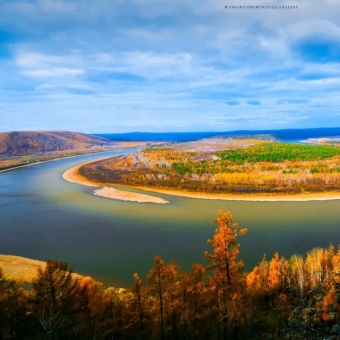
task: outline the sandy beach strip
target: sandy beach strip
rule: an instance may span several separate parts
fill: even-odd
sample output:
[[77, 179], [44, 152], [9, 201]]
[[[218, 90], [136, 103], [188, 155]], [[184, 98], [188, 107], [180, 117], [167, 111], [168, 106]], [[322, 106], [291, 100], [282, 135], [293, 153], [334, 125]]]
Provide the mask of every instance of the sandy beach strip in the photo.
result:
[[[100, 183], [96, 183], [91, 181], [85, 177], [80, 174], [79, 173], [79, 169], [83, 166], [92, 162], [92, 160], [91, 162], [87, 162], [69, 169], [63, 173], [62, 177], [67, 181], [73, 183], [83, 185], [85, 186], [96, 187], [100, 186]], [[104, 158], [102, 159], [98, 159], [94, 161], [93, 162], [100, 161], [98, 160], [103, 160]]]
[[277, 202], [292, 202], [296, 201], [300, 202], [307, 201], [321, 201], [336, 200], [340, 200], [340, 192], [328, 192], [312, 193], [290, 194], [247, 194], [213, 193], [193, 192], [182, 190], [165, 189], [159, 188], [148, 187], [134, 186], [134, 188], [147, 191], [163, 194], [183, 197], [201, 199], [219, 200], [236, 201], [260, 201], [266, 202], [270, 201]]
[[[157, 197], [150, 195], [137, 193], [118, 189], [109, 187], [104, 187], [94, 191], [94, 195], [107, 198], [125, 201], [129, 201], [143, 203], [148, 203], [165, 204], [170, 202], [162, 198]], [[85, 163], [74, 167], [64, 172], [63, 177], [66, 181], [86, 186], [95, 187], [102, 187], [106, 184], [93, 182], [88, 179], [80, 174], [79, 173], [79, 168], [87, 164], [112, 157], [113, 156], [99, 159]]]

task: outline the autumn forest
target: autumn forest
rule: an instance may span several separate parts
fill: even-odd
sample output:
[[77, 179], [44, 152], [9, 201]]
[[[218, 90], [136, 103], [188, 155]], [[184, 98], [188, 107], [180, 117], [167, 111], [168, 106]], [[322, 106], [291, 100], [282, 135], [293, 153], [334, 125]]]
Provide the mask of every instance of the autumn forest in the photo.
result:
[[149, 147], [130, 155], [113, 158], [86, 165], [80, 168], [80, 174], [96, 182], [112, 184], [123, 184], [213, 193], [222, 193], [245, 194], [259, 193], [282, 194], [286, 193], [295, 194], [299, 193], [337, 191], [340, 187], [340, 147], [336, 145], [316, 145], [284, 143], [274, 141], [221, 139], [204, 139], [196, 142]]
[[67, 263], [49, 260], [44, 268], [40, 268], [32, 285], [28, 287], [21, 282], [7, 279], [0, 267], [0, 339], [180, 339], [323, 339], [325, 335], [336, 337], [340, 332], [340, 254], [331, 244], [328, 249], [314, 248], [304, 256], [293, 254], [288, 260], [275, 253], [272, 258], [264, 258], [250, 273], [245, 271], [240, 252], [240, 239], [249, 231], [234, 223], [230, 212], [218, 211], [215, 234], [208, 241], [209, 250], [204, 253], [205, 264], [193, 264], [190, 271], [183, 270], [178, 263], [171, 262], [167, 263], [157, 255], [145, 281], [136, 272], [133, 277], [133, 286], [129, 289], [106, 287], [91, 278], [74, 279]]

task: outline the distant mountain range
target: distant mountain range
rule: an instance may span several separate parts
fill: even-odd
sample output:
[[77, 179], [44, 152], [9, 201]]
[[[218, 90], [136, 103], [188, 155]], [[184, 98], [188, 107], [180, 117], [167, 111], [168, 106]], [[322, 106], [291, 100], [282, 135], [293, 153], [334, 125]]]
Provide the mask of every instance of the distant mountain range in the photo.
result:
[[19, 132], [10, 132], [0, 133], [0, 155], [20, 156], [21, 155], [31, 155], [48, 152], [68, 150], [77, 150], [89, 148], [96, 146], [114, 145], [114, 141], [102, 137], [79, 133], [64, 131], [37, 131], [31, 132], [21, 131]]
[[244, 130], [240, 131], [218, 132], [181, 132], [159, 133], [146, 133], [138, 132], [117, 134], [92, 134], [92, 135], [74, 132], [62, 131], [30, 131], [8, 132], [0, 133], [0, 156], [38, 155], [43, 153], [67, 150], [84, 151], [89, 148], [105, 146], [109, 147], [117, 144], [117, 142], [137, 142], [142, 141], [165, 142], [185, 142], [198, 140], [217, 136], [222, 137], [232, 137], [237, 138], [253, 136], [268, 136], [280, 141], [293, 142], [298, 142], [310, 138], [340, 137], [340, 128], [316, 128], [314, 129], [297, 129], [275, 130], [256, 130], [250, 131]]
[[117, 133], [105, 134], [95, 134], [98, 136], [118, 141], [147, 141], [170, 142], [185, 142], [192, 141], [219, 136], [220, 137], [237, 137], [254, 135], [269, 135], [278, 140], [289, 142], [294, 142], [310, 138], [332, 137], [336, 137], [340, 136], [340, 127], [335, 127], [333, 128], [319, 128], [297, 129], [267, 130], [243, 130], [233, 131], [211, 132], [166, 132], [160, 133], [154, 132], [150, 133], [146, 132]]

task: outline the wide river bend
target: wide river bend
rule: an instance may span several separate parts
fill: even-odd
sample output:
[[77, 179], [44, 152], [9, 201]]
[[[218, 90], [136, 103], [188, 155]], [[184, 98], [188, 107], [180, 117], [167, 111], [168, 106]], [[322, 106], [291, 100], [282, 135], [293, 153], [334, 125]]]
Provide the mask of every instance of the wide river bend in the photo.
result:
[[103, 157], [131, 152], [131, 150], [81, 156], [33, 165], [0, 174], [0, 253], [15, 255], [42, 260], [50, 258], [67, 261], [78, 273], [92, 276], [106, 284], [117, 286], [132, 286], [132, 274], [137, 271], [143, 278], [152, 265], [154, 255], [160, 255], [166, 260], [175, 260], [188, 270], [194, 262], [204, 263], [203, 251], [210, 249], [205, 240], [212, 237], [215, 229], [214, 219], [219, 209], [230, 210], [238, 224], [249, 229], [249, 233], [240, 239], [241, 247], [240, 257], [245, 261], [246, 269], [250, 269], [260, 261], [265, 252], [270, 259], [275, 251], [287, 257], [295, 253], [303, 255], [314, 247], [328, 247], [330, 243], [337, 247], [340, 242], [340, 200], [299, 202], [263, 202], [229, 201], [197, 199], [160, 194], [152, 194], [168, 200], [170, 204], [161, 204], [126, 202], [113, 200], [92, 195], [94, 188], [66, 182], [62, 177], [64, 171], [81, 163]]

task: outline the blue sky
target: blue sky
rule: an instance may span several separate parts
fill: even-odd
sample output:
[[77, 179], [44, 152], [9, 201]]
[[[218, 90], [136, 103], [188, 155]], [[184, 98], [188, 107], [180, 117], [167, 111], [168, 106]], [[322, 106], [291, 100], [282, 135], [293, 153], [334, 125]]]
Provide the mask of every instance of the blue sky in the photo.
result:
[[0, 0], [0, 130], [69, 130], [93, 133], [144, 131], [156, 132], [175, 131], [227, 131], [241, 129], [265, 129], [331, 127], [340, 126], [340, 0], [260, 1], [257, 5], [297, 5], [298, 9], [285, 10], [225, 9], [225, 5], [247, 5], [256, 3], [242, 0], [73, 0]]

